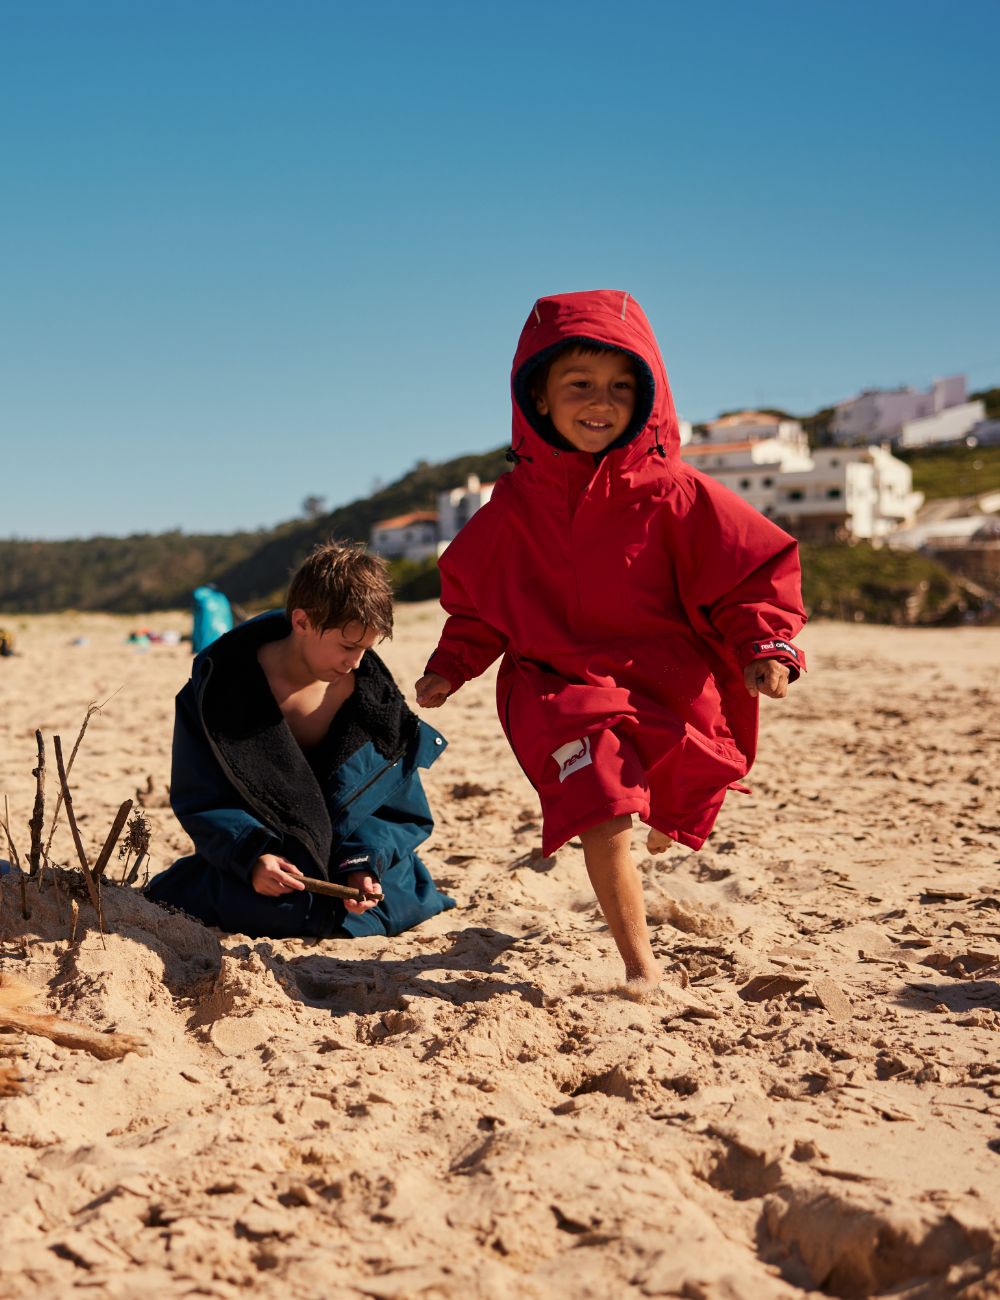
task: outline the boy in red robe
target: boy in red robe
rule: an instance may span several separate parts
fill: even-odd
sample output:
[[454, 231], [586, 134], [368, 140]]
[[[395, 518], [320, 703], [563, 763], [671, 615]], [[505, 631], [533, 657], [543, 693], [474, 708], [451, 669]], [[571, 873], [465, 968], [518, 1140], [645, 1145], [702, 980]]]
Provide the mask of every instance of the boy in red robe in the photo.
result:
[[582, 840], [588, 874], [631, 981], [655, 982], [660, 973], [649, 941], [639, 875], [630, 855], [632, 814], [650, 826], [648, 848], [659, 852], [676, 840], [697, 850], [708, 836], [728, 789], [746, 775], [755, 756], [759, 694], [782, 698], [805, 664], [792, 639], [804, 623], [796, 542], [739, 497], [681, 461], [677, 418], [658, 344], [639, 304], [623, 292], [602, 290], [538, 299], [521, 334], [512, 370], [514, 471], [497, 482], [491, 500], [472, 517], [441, 557], [442, 603], [449, 617], [416, 691], [419, 705], [434, 708], [503, 654], [496, 687], [500, 720], [514, 753], [541, 798], [545, 855], [575, 836]]

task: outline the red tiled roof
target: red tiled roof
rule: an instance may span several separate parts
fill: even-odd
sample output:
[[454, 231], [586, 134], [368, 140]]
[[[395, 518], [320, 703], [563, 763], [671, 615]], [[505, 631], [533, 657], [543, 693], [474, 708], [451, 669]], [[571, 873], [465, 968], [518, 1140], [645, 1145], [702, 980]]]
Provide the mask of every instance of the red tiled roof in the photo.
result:
[[709, 423], [708, 428], [721, 428], [743, 424], [764, 425], [775, 425], [780, 423], [780, 417], [770, 414], [753, 410], [747, 410], [729, 414]]
[[700, 456], [706, 456], [714, 454], [722, 454], [750, 450], [755, 444], [751, 439], [739, 442], [725, 443], [713, 443], [709, 442], [693, 444], [687, 444], [681, 447], [681, 457]]
[[377, 522], [373, 527], [382, 530], [403, 528], [416, 523], [427, 522], [437, 523], [438, 517], [437, 512], [425, 511], [417, 511]]

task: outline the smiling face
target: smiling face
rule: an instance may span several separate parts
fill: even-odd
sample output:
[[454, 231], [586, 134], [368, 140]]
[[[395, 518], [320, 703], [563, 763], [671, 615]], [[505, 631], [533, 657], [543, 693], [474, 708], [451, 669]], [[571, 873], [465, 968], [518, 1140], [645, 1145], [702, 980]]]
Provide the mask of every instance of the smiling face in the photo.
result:
[[294, 609], [291, 618], [293, 633], [302, 662], [313, 680], [336, 682], [348, 676], [356, 670], [365, 654], [380, 638], [379, 632], [356, 622], [347, 623], [342, 627], [319, 629], [312, 624], [304, 610]]
[[637, 383], [633, 361], [626, 353], [619, 351], [586, 352], [575, 348], [555, 358], [551, 366], [543, 387], [533, 398], [539, 413], [550, 418], [555, 429], [577, 450], [601, 453], [625, 432], [635, 411]]

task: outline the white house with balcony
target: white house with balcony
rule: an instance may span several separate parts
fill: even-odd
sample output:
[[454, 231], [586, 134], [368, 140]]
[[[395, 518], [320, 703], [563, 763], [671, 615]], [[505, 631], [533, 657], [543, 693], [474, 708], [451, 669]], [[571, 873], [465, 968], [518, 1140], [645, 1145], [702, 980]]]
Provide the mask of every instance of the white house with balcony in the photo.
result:
[[[801, 539], [878, 539], [912, 520], [923, 499], [921, 494], [912, 492], [912, 473], [908, 465], [894, 457], [887, 446], [810, 450], [799, 422], [747, 411], [709, 425], [707, 436], [682, 448], [682, 460], [723, 483], [766, 516], [776, 520]], [[718, 441], [722, 430], [753, 434], [738, 441]]]
[[744, 410], [731, 413], [707, 424], [699, 443], [775, 442], [780, 445], [804, 453], [808, 453], [808, 444], [806, 436], [799, 421], [779, 416], [772, 413], [753, 410]]
[[782, 474], [770, 516], [799, 538], [813, 540], [848, 539], [878, 541], [913, 521], [923, 499], [923, 493], [912, 491], [912, 472], [909, 466], [892, 455], [888, 446], [816, 449], [812, 454], [812, 465], [807, 469]]
[[375, 553], [387, 559], [398, 559], [403, 558], [417, 560], [436, 555], [438, 550], [438, 516], [434, 511], [416, 511], [380, 521], [371, 527], [370, 546]]
[[681, 454], [684, 461], [721, 482], [763, 513], [772, 514], [777, 484], [782, 473], [805, 469], [811, 464], [808, 454], [785, 446], [774, 440], [752, 442], [747, 440], [733, 443], [695, 443], [682, 448]]
[[380, 521], [371, 527], [370, 546], [373, 551], [387, 559], [421, 560], [440, 554], [473, 514], [490, 499], [494, 483], [481, 483], [477, 475], [470, 475], [464, 485], [438, 494], [438, 511], [417, 511]]
[[965, 375], [958, 375], [935, 381], [924, 393], [909, 386], [892, 390], [871, 389], [836, 405], [830, 426], [833, 442], [842, 446], [875, 444], [890, 441], [913, 447], [961, 439], [986, 415], [983, 403], [967, 401]]
[[686, 462], [717, 479], [766, 515], [772, 513], [778, 480], [782, 473], [807, 469], [811, 464], [806, 436], [798, 422], [755, 411], [746, 411], [723, 417], [707, 425], [702, 437], [681, 447], [681, 455]]

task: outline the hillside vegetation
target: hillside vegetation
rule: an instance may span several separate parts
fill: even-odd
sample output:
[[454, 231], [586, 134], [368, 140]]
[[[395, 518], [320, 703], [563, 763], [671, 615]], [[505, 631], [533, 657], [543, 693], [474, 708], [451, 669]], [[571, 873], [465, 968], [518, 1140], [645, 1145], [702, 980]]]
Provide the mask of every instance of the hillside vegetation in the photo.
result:
[[374, 522], [413, 510], [436, 509], [438, 492], [463, 484], [471, 473], [487, 483], [509, 468], [503, 447], [486, 453], [463, 456], [441, 464], [419, 463], [400, 479], [366, 498], [314, 518], [289, 521], [269, 530], [225, 535], [189, 535], [179, 532], [61, 541], [0, 541], [0, 612], [45, 613], [67, 609], [133, 613], [188, 606], [193, 587], [211, 581], [242, 607], [266, 606], [282, 595], [290, 575], [315, 543], [332, 537], [367, 541]]
[[[508, 468], [503, 448], [434, 465], [422, 461], [400, 479], [368, 497], [314, 518], [289, 521], [270, 530], [222, 535], [188, 535], [178, 532], [57, 542], [0, 541], [0, 613], [41, 613], [71, 609], [135, 614], [188, 606], [193, 587], [210, 580], [247, 611], [280, 603], [290, 574], [315, 542], [331, 537], [367, 540], [374, 522], [414, 510], [435, 508], [438, 492], [464, 483], [470, 473], [492, 482]], [[806, 545], [802, 547], [806, 603], [811, 615], [882, 622], [930, 624], [980, 615], [984, 602], [942, 566], [924, 556], [868, 547]], [[962, 448], [909, 454], [916, 485], [929, 496], [957, 495], [1000, 488], [1000, 448]], [[400, 561], [391, 566], [399, 600], [435, 599], [440, 589], [434, 560], [423, 563]]]
[[1000, 446], [964, 447], [966, 446], [896, 452], [898, 456], [912, 467], [914, 489], [923, 492], [927, 500], [973, 495], [1000, 490]]

